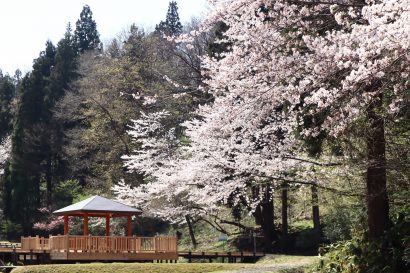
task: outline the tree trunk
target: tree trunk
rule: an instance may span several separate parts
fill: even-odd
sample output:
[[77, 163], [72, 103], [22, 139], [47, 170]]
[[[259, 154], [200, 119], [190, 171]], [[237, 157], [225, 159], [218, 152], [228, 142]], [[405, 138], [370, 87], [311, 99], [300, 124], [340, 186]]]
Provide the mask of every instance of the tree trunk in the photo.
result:
[[256, 224], [260, 224], [264, 238], [265, 246], [266, 250], [270, 250], [272, 244], [276, 238], [275, 230], [274, 225], [274, 210], [273, 201], [271, 187], [267, 186], [264, 191], [264, 197], [260, 204], [257, 207], [254, 213], [255, 220]]
[[48, 156], [46, 166], [46, 201], [47, 205], [50, 209], [51, 206], [52, 200], [52, 169], [51, 156]]
[[383, 95], [379, 94], [378, 100], [376, 100], [370, 104], [367, 110], [367, 116], [370, 127], [369, 133], [367, 135], [367, 154], [368, 158], [367, 175], [367, 211], [369, 232], [370, 238], [377, 238], [383, 235], [384, 231], [386, 231], [388, 227], [389, 217], [389, 208], [387, 192], [386, 164], [385, 151], [384, 121], [382, 116], [378, 115], [382, 108], [383, 99]]
[[272, 195], [271, 190], [272, 189], [268, 186], [265, 192], [265, 199], [262, 205], [262, 229], [265, 235], [265, 237], [269, 239], [269, 242], [273, 242], [275, 238], [274, 219], [274, 207]]
[[285, 182], [282, 183], [281, 196], [282, 214], [282, 232], [283, 236], [287, 236], [288, 232], [288, 184]]
[[318, 190], [317, 186], [313, 185], [311, 186], [312, 200], [312, 214], [314, 230], [318, 232], [320, 231], [320, 224], [319, 205], [318, 194]]
[[197, 246], [197, 243], [194, 232], [193, 226], [189, 215], [186, 215], [185, 218], [188, 226], [190, 238], [193, 246], [195, 250]]

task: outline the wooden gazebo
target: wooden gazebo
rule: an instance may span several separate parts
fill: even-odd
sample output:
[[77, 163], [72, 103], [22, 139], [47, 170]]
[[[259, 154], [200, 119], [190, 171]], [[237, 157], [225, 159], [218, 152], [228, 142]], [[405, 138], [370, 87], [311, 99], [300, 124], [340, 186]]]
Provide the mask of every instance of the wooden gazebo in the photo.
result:
[[97, 195], [96, 195], [89, 198], [79, 202], [63, 208], [53, 212], [55, 214], [64, 216], [64, 235], [69, 234], [69, 217], [75, 216], [83, 218], [84, 232], [84, 236], [88, 236], [88, 223], [89, 217], [100, 217], [106, 219], [106, 236], [110, 236], [110, 219], [114, 217], [127, 217], [127, 235], [132, 237], [132, 216], [136, 215], [141, 213], [141, 211], [132, 207], [123, 204]]
[[[53, 213], [64, 217], [64, 235], [49, 236], [48, 238], [38, 237], [21, 237], [21, 247], [22, 251], [31, 251], [41, 253], [48, 253], [50, 259], [57, 261], [139, 261], [162, 260], [178, 260], [177, 245], [177, 239], [173, 236], [138, 237], [132, 234], [132, 216], [140, 214], [140, 210], [100, 196], [94, 196], [87, 199], [58, 210]], [[106, 236], [93, 236], [88, 233], [88, 223], [89, 217], [102, 217], [106, 219]], [[127, 236], [110, 236], [110, 219], [114, 217], [127, 217]], [[75, 216], [83, 217], [84, 229], [84, 235], [69, 235], [69, 218]]]

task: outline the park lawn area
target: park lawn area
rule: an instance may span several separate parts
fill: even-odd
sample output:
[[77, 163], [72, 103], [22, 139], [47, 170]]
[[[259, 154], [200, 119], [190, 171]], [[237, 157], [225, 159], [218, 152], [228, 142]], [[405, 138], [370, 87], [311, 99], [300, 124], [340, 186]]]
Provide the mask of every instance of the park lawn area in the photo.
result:
[[216, 263], [183, 263], [171, 264], [149, 263], [91, 263], [89, 264], [71, 264], [37, 265], [20, 267], [13, 270], [12, 273], [113, 273], [111, 272], [120, 273], [206, 273], [218, 271], [222, 271], [232, 269], [245, 269], [249, 267], [249, 264], [238, 264]]
[[265, 272], [302, 272], [309, 266], [317, 261], [317, 257], [309, 256], [268, 255], [255, 264], [201, 263], [181, 263], [175, 264], [153, 263], [105, 263], [73, 264], [37, 265], [21, 267], [14, 269], [11, 273], [109, 273], [113, 272], [118, 273], [212, 273], [221, 273], [225, 271], [233, 271], [237, 270], [244, 273], [246, 269], [259, 269]]

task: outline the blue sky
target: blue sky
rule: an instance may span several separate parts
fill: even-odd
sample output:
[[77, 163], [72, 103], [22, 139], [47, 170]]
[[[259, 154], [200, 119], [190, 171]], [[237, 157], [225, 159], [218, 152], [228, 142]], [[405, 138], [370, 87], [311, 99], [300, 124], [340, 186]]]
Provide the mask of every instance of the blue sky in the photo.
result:
[[[13, 75], [15, 70], [19, 68], [24, 72], [31, 70], [32, 62], [44, 48], [45, 42], [49, 39], [56, 44], [63, 36], [67, 23], [71, 22], [73, 29], [83, 7], [87, 3], [91, 8], [102, 42], [107, 41], [125, 29], [133, 23], [148, 29], [152, 29], [160, 21], [165, 19], [169, 0], [49, 0], [0, 0], [0, 69]], [[189, 21], [191, 17], [200, 17], [207, 13], [208, 8], [206, 0], [177, 0], [181, 22]]]

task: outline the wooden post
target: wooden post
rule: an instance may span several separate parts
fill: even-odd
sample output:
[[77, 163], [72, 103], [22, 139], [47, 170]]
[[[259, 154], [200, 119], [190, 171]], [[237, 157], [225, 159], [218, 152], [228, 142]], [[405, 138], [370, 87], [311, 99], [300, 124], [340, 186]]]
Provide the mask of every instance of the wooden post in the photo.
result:
[[[36, 235], [35, 238], [34, 249], [40, 249], [40, 240], [39, 235]], [[33, 249], [33, 247], [30, 248]]]
[[106, 235], [107, 237], [110, 236], [110, 215], [106, 215]]
[[68, 254], [69, 250], [69, 235], [67, 235], [69, 234], [65, 235], [65, 245], [66, 251]]
[[131, 223], [132, 225], [131, 219], [131, 215], [128, 215], [127, 218], [127, 226], [128, 236], [132, 236], [132, 227]]
[[88, 234], [88, 213], [85, 213], [84, 216], [84, 222], [83, 220], [84, 228], [84, 236], [87, 236]]
[[69, 218], [68, 220], [68, 215], [65, 214], [64, 217], [64, 235], [67, 235], [68, 233], [68, 222]]
[[17, 248], [13, 247], [12, 254], [12, 261], [13, 265], [17, 265], [18, 257], [16, 253], [16, 249]]

